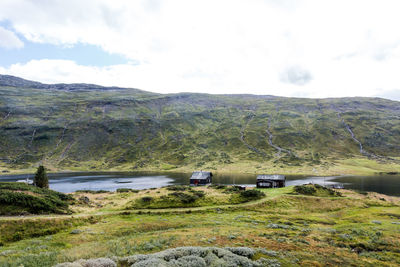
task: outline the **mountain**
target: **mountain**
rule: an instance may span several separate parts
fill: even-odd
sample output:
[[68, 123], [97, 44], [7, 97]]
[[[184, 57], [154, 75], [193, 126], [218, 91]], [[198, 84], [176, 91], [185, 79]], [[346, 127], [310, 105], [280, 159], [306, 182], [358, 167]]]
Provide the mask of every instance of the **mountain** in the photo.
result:
[[206, 169], [227, 172], [231, 171], [267, 173], [307, 173], [324, 174], [389, 172], [400, 171], [400, 102], [377, 98], [346, 98], [312, 99], [249, 95], [215, 95], [192, 93], [158, 94], [130, 88], [108, 87], [86, 84], [44, 84], [0, 74], [0, 171], [30, 170], [39, 163], [44, 163], [52, 170], [165, 170], [188, 171], [195, 169]]
[[[107, 87], [91, 84], [80, 83], [68, 84], [61, 83], [59, 84], [45, 84], [38, 82], [26, 80], [21, 78], [9, 75], [0, 75], [0, 87], [14, 87], [25, 88], [38, 89], [59, 90], [74, 91], [101, 90], [99, 91], [108, 90], [124, 90], [127, 88], [113, 87]], [[140, 91], [142, 90], [135, 89], [134, 90]]]

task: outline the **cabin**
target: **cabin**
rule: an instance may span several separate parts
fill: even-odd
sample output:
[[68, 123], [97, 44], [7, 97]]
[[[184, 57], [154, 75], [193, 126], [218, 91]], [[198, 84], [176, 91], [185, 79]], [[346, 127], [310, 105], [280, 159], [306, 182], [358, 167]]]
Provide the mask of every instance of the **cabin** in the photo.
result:
[[193, 172], [191, 177], [190, 178], [190, 185], [193, 186], [206, 185], [211, 184], [212, 180], [212, 176], [213, 176], [211, 172], [198, 171], [194, 171], [196, 172]]
[[256, 182], [257, 188], [274, 188], [285, 187], [285, 181], [286, 179], [284, 175], [258, 175], [257, 178], [257, 184]]

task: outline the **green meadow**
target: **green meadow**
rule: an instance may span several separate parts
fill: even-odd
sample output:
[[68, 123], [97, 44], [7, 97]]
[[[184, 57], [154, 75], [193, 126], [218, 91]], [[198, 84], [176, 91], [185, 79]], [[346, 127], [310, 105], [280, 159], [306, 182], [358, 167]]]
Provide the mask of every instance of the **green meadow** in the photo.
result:
[[[211, 250], [215, 252], [215, 248], [239, 248], [233, 252], [242, 257], [246, 248], [248, 260], [258, 266], [395, 266], [400, 264], [400, 199], [374, 193], [357, 192], [346, 190], [333, 190], [318, 186], [309, 185], [274, 189], [255, 189], [258, 193], [249, 193], [245, 195], [231, 187], [221, 186], [198, 187], [190, 189], [184, 186], [125, 192], [77, 192], [72, 195], [68, 207], [72, 214], [55, 214], [51, 213], [19, 217], [8, 216], [0, 218], [0, 266], [51, 266], [61, 262], [72, 262], [82, 259], [104, 258], [114, 261], [119, 267], [138, 259], [127, 256], [146, 254], [152, 261], [159, 254], [152, 254], [169, 249], [174, 249], [163, 253], [178, 253], [181, 247], [192, 246], [191, 253], [201, 257], [201, 250]], [[181, 193], [198, 197], [191, 200]], [[233, 199], [237, 200], [234, 205], [228, 200]], [[164, 206], [167, 202], [171, 207]]]

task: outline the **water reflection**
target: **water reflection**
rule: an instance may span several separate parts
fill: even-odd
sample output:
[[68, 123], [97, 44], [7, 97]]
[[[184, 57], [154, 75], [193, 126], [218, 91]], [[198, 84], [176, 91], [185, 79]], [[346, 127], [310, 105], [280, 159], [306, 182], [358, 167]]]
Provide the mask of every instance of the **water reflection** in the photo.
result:
[[345, 188], [363, 191], [371, 191], [385, 194], [395, 196], [400, 196], [400, 175], [382, 175], [380, 176], [358, 176], [340, 177], [334, 180], [336, 181], [334, 182], [343, 183]]
[[[143, 172], [128, 173], [124, 172], [109, 172], [105, 173], [99, 172], [82, 172], [80, 173], [55, 173], [49, 174], [49, 180], [50, 188], [54, 190], [67, 193], [79, 190], [103, 190], [114, 191], [119, 188], [145, 189], [161, 187], [174, 184], [189, 184], [190, 173], [165, 173]], [[396, 175], [368, 176], [355, 176], [343, 177], [339, 176], [323, 177], [315, 177], [294, 175], [286, 176], [286, 185], [297, 185], [309, 183], [314, 183], [327, 186], [339, 183], [344, 185], [345, 188], [367, 191], [373, 191], [390, 195], [400, 196], [400, 176]], [[256, 174], [217, 174], [213, 176], [213, 184], [233, 184], [251, 186], [255, 186], [256, 178]], [[33, 179], [33, 174], [28, 175], [6, 175], [0, 176], [0, 181], [15, 181], [28, 178]]]

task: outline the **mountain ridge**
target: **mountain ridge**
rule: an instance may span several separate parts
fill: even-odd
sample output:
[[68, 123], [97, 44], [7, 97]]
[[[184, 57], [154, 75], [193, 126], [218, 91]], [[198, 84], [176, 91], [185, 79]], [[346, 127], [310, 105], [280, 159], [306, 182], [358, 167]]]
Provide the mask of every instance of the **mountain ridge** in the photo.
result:
[[135, 88], [128, 88], [112, 86], [110, 87], [93, 84], [83, 83], [59, 83], [51, 84], [38, 82], [25, 79], [16, 76], [8, 75], [4, 75], [0, 74], [0, 86], [8, 86], [13, 87], [30, 88], [39, 89], [68, 90], [66, 91], [81, 90], [126, 90], [128, 89], [139, 90]]
[[96, 89], [95, 85], [73, 84], [73, 88], [43, 84], [26, 80], [15, 77], [2, 75], [0, 81], [0, 171], [15, 171], [34, 168], [38, 163], [45, 163], [51, 170], [153, 170], [188, 171], [199, 168], [227, 172], [254, 172], [307, 173], [319, 174], [391, 172], [400, 170], [398, 162], [400, 147], [400, 104], [396, 101], [379, 98], [360, 97], [313, 99], [250, 95], [216, 95], [197, 93], [158, 94], [135, 89], [124, 88], [120, 90]]
[[129, 87], [109, 86], [104, 86], [95, 84], [87, 83], [43, 83], [22, 78], [17, 76], [0, 74], [0, 86], [20, 87], [24, 88], [45, 89], [50, 89], [63, 90], [63, 87], [72, 86], [73, 88], [81, 86], [81, 91], [83, 89], [124, 90], [138, 90], [144, 92], [161, 95], [172, 95], [189, 94], [229, 96], [236, 97], [249, 97], [272, 98], [280, 98], [303, 99], [316, 99], [320, 100], [325, 99], [327, 100], [332, 99], [382, 99], [396, 102], [400, 102], [399, 100], [395, 100], [382, 97], [364, 97], [360, 96], [348, 97], [332, 97], [318, 98], [296, 97], [279, 96], [275, 95], [253, 94], [245, 94], [241, 93], [235, 94], [213, 94], [209, 93], [189, 92], [184, 91], [176, 93], [157, 93], [141, 89]]

